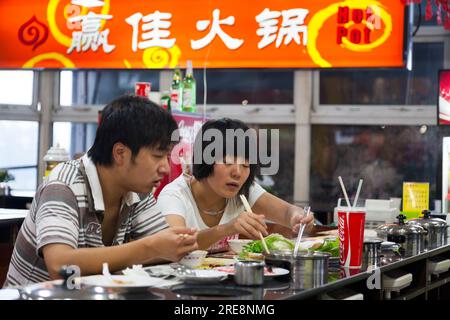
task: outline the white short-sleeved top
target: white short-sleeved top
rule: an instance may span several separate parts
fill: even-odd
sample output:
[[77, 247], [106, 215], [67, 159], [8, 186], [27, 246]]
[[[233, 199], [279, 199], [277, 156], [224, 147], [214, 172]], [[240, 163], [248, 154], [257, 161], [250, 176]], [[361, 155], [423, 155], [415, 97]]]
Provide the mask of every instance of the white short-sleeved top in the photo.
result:
[[[204, 223], [185, 176], [182, 175], [164, 187], [157, 199], [159, 207], [163, 215], [175, 214], [184, 218], [187, 227], [194, 228], [198, 230], [204, 230], [210, 228]], [[228, 201], [221, 219], [219, 223], [221, 225], [229, 222], [245, 210], [243, 205], [238, 196]], [[253, 183], [249, 190], [248, 202], [252, 207], [262, 194], [266, 192], [259, 184]], [[225, 238], [212, 246], [209, 250], [214, 251], [220, 250], [227, 246], [227, 240], [237, 238], [238, 235], [233, 235]]]

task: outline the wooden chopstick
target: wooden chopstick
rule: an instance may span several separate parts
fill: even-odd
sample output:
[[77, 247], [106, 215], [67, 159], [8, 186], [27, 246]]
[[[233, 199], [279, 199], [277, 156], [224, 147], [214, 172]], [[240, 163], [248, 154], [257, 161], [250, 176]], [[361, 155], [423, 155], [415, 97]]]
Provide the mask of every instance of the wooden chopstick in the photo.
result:
[[[246, 210], [247, 211], [252, 213], [251, 207], [250, 206], [245, 196], [246, 195], [240, 195], [241, 200]], [[264, 238], [261, 233], [260, 231], [259, 234], [259, 235], [263, 245], [264, 249], [268, 255], [270, 252], [268, 248]]]

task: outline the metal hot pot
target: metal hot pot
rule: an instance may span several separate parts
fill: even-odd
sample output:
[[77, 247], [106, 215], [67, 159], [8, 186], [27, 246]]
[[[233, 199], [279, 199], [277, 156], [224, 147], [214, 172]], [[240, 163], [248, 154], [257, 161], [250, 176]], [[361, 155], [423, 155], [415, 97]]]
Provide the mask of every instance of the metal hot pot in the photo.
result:
[[385, 241], [394, 242], [400, 245], [400, 251], [403, 257], [408, 257], [413, 256], [422, 253], [425, 249], [425, 239], [427, 232], [422, 226], [418, 225], [410, 225], [405, 223], [406, 216], [401, 214], [397, 218], [399, 223], [380, 225], [376, 230], [377, 236]]
[[271, 251], [271, 253], [265, 255], [265, 260], [266, 264], [276, 267], [281, 267], [290, 270], [291, 287], [295, 290], [311, 289], [327, 283], [328, 279], [328, 268], [330, 253], [301, 251], [295, 257], [292, 251], [288, 250], [281, 250], [279, 251]]
[[425, 245], [428, 250], [437, 248], [442, 246], [446, 244], [447, 238], [447, 230], [448, 226], [445, 220], [437, 218], [431, 218], [430, 211], [424, 209], [423, 214], [423, 218], [413, 219], [407, 222], [408, 225], [418, 225], [424, 228], [427, 232], [425, 239]]

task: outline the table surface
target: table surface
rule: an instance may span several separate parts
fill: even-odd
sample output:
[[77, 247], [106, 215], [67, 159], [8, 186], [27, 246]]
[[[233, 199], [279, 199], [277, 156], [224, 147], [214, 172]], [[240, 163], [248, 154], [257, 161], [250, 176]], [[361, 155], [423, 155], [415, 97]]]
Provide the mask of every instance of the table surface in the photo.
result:
[[29, 211], [28, 209], [10, 209], [0, 208], [0, 221], [13, 220], [18, 220], [23, 219], [28, 215]]

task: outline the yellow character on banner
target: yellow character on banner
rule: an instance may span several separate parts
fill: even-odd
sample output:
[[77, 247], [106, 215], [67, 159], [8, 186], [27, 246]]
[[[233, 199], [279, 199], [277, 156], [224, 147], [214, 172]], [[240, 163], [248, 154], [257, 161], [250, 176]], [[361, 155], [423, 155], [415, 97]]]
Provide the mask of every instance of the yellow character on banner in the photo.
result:
[[407, 217], [409, 219], [414, 218], [418, 218], [421, 214], [423, 210], [429, 210], [429, 183], [404, 182], [403, 185], [403, 212]]
[[[72, 44], [72, 40], [71, 36], [67, 36], [61, 32], [56, 22], [57, 10], [59, 4], [62, 0], [50, 0], [47, 9], [47, 19], [49, 24], [49, 28], [51, 33], [57, 42], [69, 48]], [[75, 9], [76, 5], [67, 4], [64, 8], [64, 15], [66, 19], [74, 16], [78, 12], [84, 15], [87, 11], [87, 7], [80, 7], [83, 9]], [[101, 11], [101, 14], [104, 15], [108, 14], [110, 7], [110, 0], [104, 0], [104, 4]], [[75, 30], [79, 24], [77, 22], [70, 24]], [[102, 20], [101, 25], [100, 31], [103, 28], [106, 21]]]
[[[392, 19], [388, 12], [384, 8], [382, 4], [377, 1], [369, 0], [345, 0], [345, 1], [331, 5], [317, 13], [309, 22], [308, 31], [309, 40], [307, 46], [307, 50], [312, 60], [320, 67], [333, 67], [331, 63], [323, 58], [317, 48], [316, 43], [320, 30], [325, 22], [331, 17], [337, 13], [340, 7], [346, 6], [352, 9], [356, 9], [367, 10], [369, 7], [378, 17], [385, 25], [383, 35], [375, 41], [371, 43], [361, 44], [356, 44], [351, 42], [345, 37], [342, 38], [341, 46], [355, 52], [360, 52], [369, 51], [383, 44], [389, 37], [392, 31]], [[362, 19], [361, 23], [365, 24], [369, 30], [373, 30], [376, 27], [371, 20]], [[347, 29], [355, 24], [351, 21], [343, 26]]]

